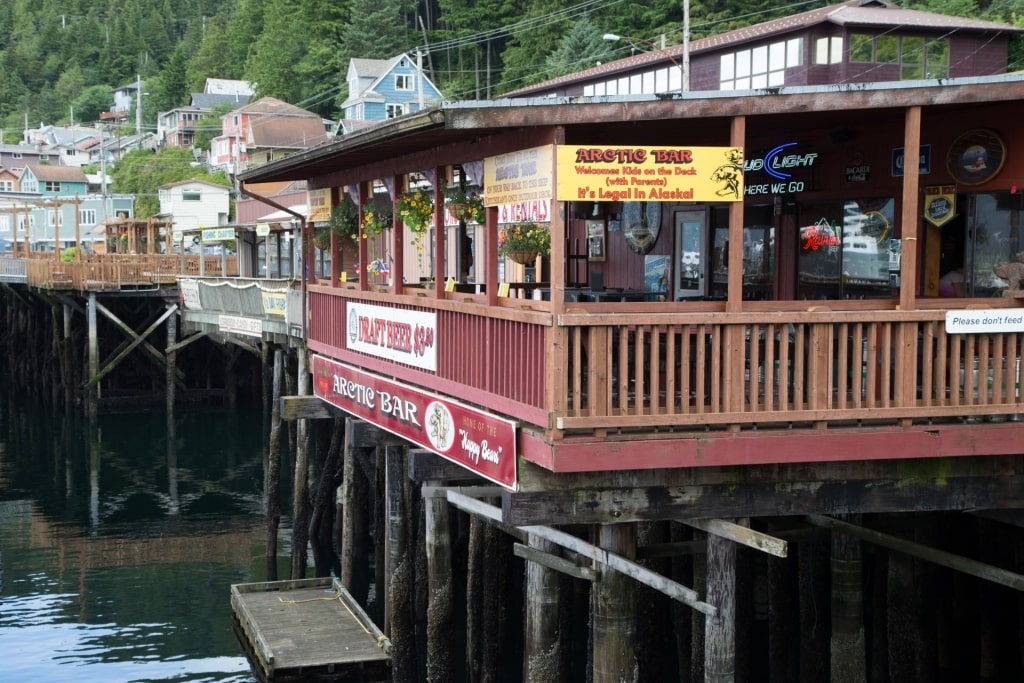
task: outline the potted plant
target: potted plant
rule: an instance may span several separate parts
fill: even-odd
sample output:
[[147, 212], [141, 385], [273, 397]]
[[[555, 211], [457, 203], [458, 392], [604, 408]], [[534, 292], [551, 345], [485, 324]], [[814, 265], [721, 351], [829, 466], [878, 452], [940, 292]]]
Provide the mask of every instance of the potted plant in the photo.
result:
[[384, 229], [392, 226], [392, 216], [383, 212], [371, 203], [364, 206], [361, 226], [363, 238], [366, 239], [380, 235]]
[[525, 221], [520, 223], [508, 224], [501, 228], [499, 232], [498, 250], [500, 254], [520, 264], [529, 264], [534, 262], [538, 255], [546, 256], [550, 254], [550, 232], [547, 226], [533, 221]]
[[359, 217], [355, 205], [347, 200], [343, 200], [342, 202], [332, 208], [328, 224], [330, 230], [334, 232], [342, 242], [346, 237], [357, 242], [359, 234]]
[[413, 233], [413, 243], [418, 253], [422, 254], [423, 247], [421, 241], [423, 236], [429, 228], [434, 210], [433, 200], [430, 192], [421, 186], [399, 196], [395, 209], [397, 217], [401, 220], [406, 228]]
[[454, 217], [462, 221], [483, 224], [486, 218], [485, 208], [480, 194], [476, 190], [468, 189], [460, 184], [455, 186], [448, 187], [444, 190], [446, 206]]

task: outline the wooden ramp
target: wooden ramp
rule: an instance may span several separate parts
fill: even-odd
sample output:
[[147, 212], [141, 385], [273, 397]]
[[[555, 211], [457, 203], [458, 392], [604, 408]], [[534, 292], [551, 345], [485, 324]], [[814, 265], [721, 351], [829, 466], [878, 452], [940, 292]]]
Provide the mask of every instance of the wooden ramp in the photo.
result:
[[256, 676], [263, 682], [302, 681], [356, 681], [370, 683], [390, 681], [390, 642], [371, 621], [359, 605], [336, 579], [323, 578], [231, 585], [231, 597], [236, 633]]

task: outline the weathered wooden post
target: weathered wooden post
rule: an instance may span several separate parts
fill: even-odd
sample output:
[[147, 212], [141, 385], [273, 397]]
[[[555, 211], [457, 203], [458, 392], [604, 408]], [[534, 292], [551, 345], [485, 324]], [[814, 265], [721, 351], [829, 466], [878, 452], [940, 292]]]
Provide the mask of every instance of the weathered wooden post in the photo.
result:
[[346, 424], [343, 457], [343, 468], [342, 497], [340, 575], [342, 583], [359, 603], [365, 605], [368, 599], [369, 583], [367, 556], [369, 548], [369, 513], [368, 509], [369, 489], [367, 477], [357, 462], [357, 447], [363, 423], [350, 417]]
[[99, 367], [99, 357], [97, 325], [97, 304], [95, 292], [89, 292], [87, 308], [88, 346], [88, 374], [89, 384], [87, 400], [87, 411], [90, 422], [95, 422], [98, 416], [98, 402], [99, 384], [92, 385], [92, 381], [98, 373]]
[[173, 314], [167, 317], [167, 340], [166, 363], [166, 411], [169, 416], [173, 416], [176, 393], [176, 360], [177, 354], [175, 349], [177, 329], [177, 316]]
[[[308, 528], [309, 513], [308, 509], [309, 445], [308, 432], [309, 420], [301, 417], [297, 422], [293, 482], [291, 579], [304, 579], [307, 562]], [[306, 395], [309, 391], [309, 375], [307, 367], [307, 353], [304, 345], [297, 348], [297, 387], [298, 395]]]
[[412, 616], [413, 570], [409, 548], [409, 532], [408, 507], [406, 503], [405, 447], [400, 445], [386, 445], [384, 449], [385, 503], [386, 517], [386, 560], [385, 574], [387, 585], [387, 594], [385, 600], [385, 621], [392, 644], [392, 679], [395, 683], [416, 682], [416, 656], [414, 620]]
[[734, 542], [718, 535], [709, 533], [707, 539], [707, 601], [717, 609], [717, 615], [706, 619], [705, 654], [705, 681], [709, 683], [731, 683], [735, 680], [736, 598], [736, 566], [737, 548]]
[[273, 397], [271, 415], [271, 426], [265, 492], [267, 504], [267, 544], [266, 557], [268, 582], [277, 580], [277, 534], [280, 521], [280, 501], [278, 492], [280, 484], [280, 397], [282, 377], [284, 370], [283, 350], [276, 346], [274, 354]]
[[[565, 668], [563, 664], [563, 653], [560, 643], [560, 577], [558, 572], [537, 562], [526, 562], [526, 602], [524, 632], [523, 679], [535, 683], [558, 683], [565, 679]], [[559, 551], [556, 544], [533, 535], [527, 535], [527, 546], [543, 553], [555, 554]]]
[[[860, 540], [833, 529], [831, 536], [831, 579], [832, 601], [831, 660], [831, 682], [836, 683], [863, 683], [866, 679], [866, 659], [862, 575], [862, 553]], [[847, 516], [847, 521], [858, 525], [860, 515]]]
[[[636, 683], [638, 674], [635, 647], [636, 625], [636, 609], [635, 586], [634, 580], [606, 565], [600, 567], [600, 580], [591, 585], [591, 599], [593, 658], [593, 683]], [[632, 523], [602, 524], [597, 527], [598, 544], [602, 549], [629, 559], [635, 559], [636, 539], [636, 526]]]
[[454, 622], [451, 548], [448, 504], [443, 489], [434, 489], [431, 495], [425, 495], [423, 501], [426, 521], [425, 528], [428, 584], [427, 635], [427, 680], [432, 683], [442, 683], [456, 679], [452, 649], [454, 634]]

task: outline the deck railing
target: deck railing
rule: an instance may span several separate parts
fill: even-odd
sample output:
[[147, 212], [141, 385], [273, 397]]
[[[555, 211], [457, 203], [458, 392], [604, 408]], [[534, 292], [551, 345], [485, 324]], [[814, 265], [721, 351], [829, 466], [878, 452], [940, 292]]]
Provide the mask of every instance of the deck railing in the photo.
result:
[[121, 254], [92, 254], [72, 262], [62, 262], [49, 258], [26, 258], [26, 280], [29, 285], [43, 288], [88, 291], [113, 291], [174, 284], [179, 276], [200, 276], [200, 258], [206, 261], [202, 264], [205, 275], [214, 276], [238, 276], [238, 256], [217, 256], [146, 254], [135, 255]]
[[[310, 295], [310, 347], [333, 357], [419, 385], [446, 391], [537, 425], [571, 434], [598, 434], [611, 430], [638, 431], [812, 427], [870, 424], [898, 424], [955, 419], [966, 421], [1017, 419], [1024, 411], [1019, 389], [1023, 334], [947, 334], [944, 310], [898, 311], [893, 310], [725, 312], [613, 312], [597, 315], [569, 310], [556, 318], [543, 310], [549, 302], [534, 302], [530, 312], [466, 301], [400, 298], [380, 293], [325, 288]], [[371, 300], [377, 305], [437, 311], [440, 355], [436, 375], [347, 350], [344, 338], [344, 300]], [[566, 393], [549, 392], [553, 380], [544, 371], [549, 356], [565, 374]], [[566, 343], [553, 343], [562, 326]]]
[[906, 422], [951, 417], [998, 420], [1024, 413], [1019, 393], [1022, 334], [946, 334], [944, 327], [945, 311], [852, 311], [848, 312], [653, 314], [622, 314], [614, 324], [592, 324], [586, 315], [564, 315], [560, 321], [569, 328], [568, 360], [570, 383], [568, 407], [555, 421], [564, 430], [590, 430], [610, 428], [668, 428], [698, 425], [742, 425], [787, 426], [797, 423], [822, 425], [835, 422]]

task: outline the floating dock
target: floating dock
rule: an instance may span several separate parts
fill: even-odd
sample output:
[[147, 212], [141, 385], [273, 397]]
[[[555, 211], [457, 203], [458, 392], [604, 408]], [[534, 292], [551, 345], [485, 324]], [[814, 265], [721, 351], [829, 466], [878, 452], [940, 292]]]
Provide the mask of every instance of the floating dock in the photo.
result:
[[321, 578], [231, 585], [231, 602], [234, 615], [236, 634], [250, 662], [253, 672], [263, 683], [293, 681], [355, 681], [370, 683], [390, 681], [390, 642], [372, 622], [360, 606], [335, 578]]

